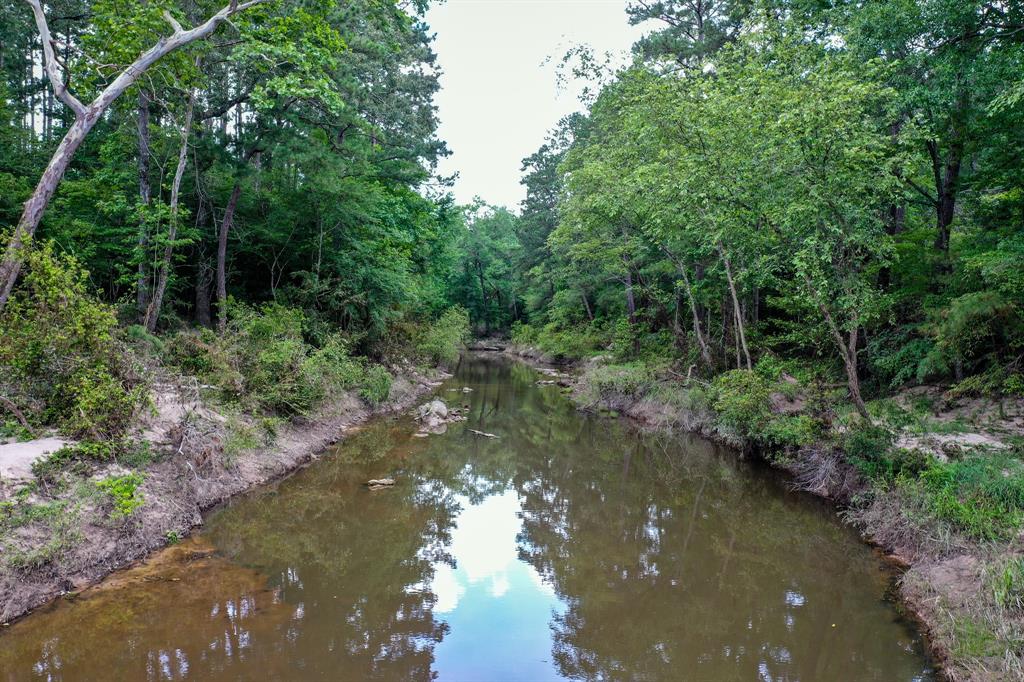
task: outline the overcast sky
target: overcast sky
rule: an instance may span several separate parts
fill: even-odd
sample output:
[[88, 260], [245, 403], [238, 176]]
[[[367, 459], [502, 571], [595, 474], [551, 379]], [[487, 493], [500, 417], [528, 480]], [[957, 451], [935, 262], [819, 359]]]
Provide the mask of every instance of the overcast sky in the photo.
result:
[[[555, 62], [574, 44], [587, 43], [599, 52], [611, 51], [625, 55], [642, 30], [629, 26], [625, 11], [626, 0], [449, 0], [428, 10], [427, 21], [436, 35], [435, 48], [443, 74], [437, 99], [440, 121], [439, 134], [454, 153], [440, 164], [441, 175], [460, 173], [453, 190], [459, 203], [469, 203], [477, 194], [489, 203], [516, 209], [525, 192], [519, 183], [521, 160], [538, 149], [547, 133], [563, 115], [580, 108], [577, 90], [558, 91]], [[550, 64], [542, 65], [547, 57], [553, 58]]]

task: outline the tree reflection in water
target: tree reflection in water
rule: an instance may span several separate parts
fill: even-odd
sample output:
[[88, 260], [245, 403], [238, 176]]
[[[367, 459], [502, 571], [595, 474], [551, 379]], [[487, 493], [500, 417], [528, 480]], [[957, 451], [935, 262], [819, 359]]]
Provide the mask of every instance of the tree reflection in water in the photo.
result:
[[[680, 679], [905, 680], [929, 678], [918, 640], [883, 598], [890, 578], [867, 548], [812, 502], [786, 492], [778, 480], [697, 438], [642, 434], [618, 422], [580, 416], [554, 386], [538, 387], [534, 370], [495, 357], [463, 362], [441, 397], [469, 404], [469, 420], [442, 435], [418, 440], [407, 415], [368, 426], [309, 469], [212, 514], [201, 537], [163, 555], [163, 563], [123, 575], [103, 589], [16, 624], [0, 637], [2, 679], [330, 679], [334, 680], [541, 679], [676, 680]], [[398, 486], [371, 494], [361, 482], [385, 475], [395, 476]], [[496, 440], [475, 435], [466, 427], [499, 435]], [[472, 393], [448, 392], [469, 385]]]

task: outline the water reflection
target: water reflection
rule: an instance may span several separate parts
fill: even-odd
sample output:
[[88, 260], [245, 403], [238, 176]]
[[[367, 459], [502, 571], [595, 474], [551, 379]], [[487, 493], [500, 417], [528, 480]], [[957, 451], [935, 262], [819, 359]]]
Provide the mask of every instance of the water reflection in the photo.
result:
[[[618, 423], [584, 418], [552, 387], [537, 387], [534, 370], [497, 359], [477, 359], [461, 365], [451, 387], [470, 386], [471, 394], [441, 392], [449, 400], [469, 403], [470, 419], [428, 439], [415, 439], [407, 417], [367, 427], [319, 464], [213, 514], [202, 536], [78, 599], [22, 621], [0, 636], [0, 679], [195, 679], [470, 680], [611, 679], [929, 680], [919, 641], [884, 598], [890, 577], [852, 534], [806, 500], [787, 493], [778, 482], [697, 438], [642, 435]], [[361, 481], [386, 475], [399, 480], [393, 489], [370, 493]], [[480, 438], [465, 427], [498, 434], [499, 439]]]

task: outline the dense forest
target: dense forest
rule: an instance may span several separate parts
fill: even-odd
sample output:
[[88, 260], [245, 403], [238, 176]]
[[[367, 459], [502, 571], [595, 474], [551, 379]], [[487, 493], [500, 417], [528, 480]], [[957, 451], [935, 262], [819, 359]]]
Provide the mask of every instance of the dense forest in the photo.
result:
[[855, 407], [866, 416], [864, 399], [916, 382], [962, 382], [963, 390], [1018, 395], [1024, 387], [1021, 362], [1024, 253], [1024, 165], [1023, 7], [1015, 3], [937, 2], [817, 3], [736, 2], [633, 3], [631, 21], [658, 20], [666, 25], [637, 44], [635, 64], [614, 74], [582, 115], [569, 116], [522, 166], [528, 195], [518, 218], [496, 213], [480, 222], [472, 252], [481, 254], [481, 286], [465, 301], [479, 327], [513, 326], [519, 339], [568, 356], [611, 347], [620, 358], [680, 358], [682, 370], [708, 375], [730, 368], [750, 369], [764, 356], [812, 360], [842, 376]]
[[[155, 383], [190, 376], [216, 401], [272, 434], [278, 421], [309, 415], [340, 388], [382, 404], [404, 358], [424, 366], [453, 361], [467, 333], [508, 338], [555, 361], [588, 360], [597, 393], [647, 397], [671, 383], [694, 409], [708, 409], [746, 447], [778, 454], [809, 490], [824, 491], [821, 451], [872, 485], [858, 499], [877, 538], [884, 504], [912, 510], [900, 537], [960, 537], [1017, 557], [1024, 510], [1023, 433], [1008, 431], [997, 453], [969, 450], [947, 459], [896, 445], [901, 433], [959, 399], [985, 400], [999, 407], [1024, 397], [1024, 4], [1010, 0], [635, 0], [622, 20], [648, 28], [623, 67], [579, 47], [565, 56], [563, 70], [589, 79], [580, 111], [556, 122], [542, 146], [521, 162], [526, 197], [520, 206], [459, 205], [436, 165], [449, 151], [439, 136], [435, 94], [441, 86], [424, 0], [54, 0], [0, 0], [0, 225], [6, 247], [0, 267], [0, 404], [4, 438], [26, 438], [51, 430], [80, 442], [37, 467], [41, 480], [55, 480], [71, 461], [147, 461], [129, 434]], [[961, 657], [1003, 671], [1021, 671], [1019, 612], [1024, 599], [1024, 560], [989, 562], [1009, 586], [986, 603], [984, 640]], [[18, 562], [48, 562], [61, 547], [51, 547]], [[124, 476], [128, 514], [139, 480]], [[771, 409], [780, 393], [798, 410]]]

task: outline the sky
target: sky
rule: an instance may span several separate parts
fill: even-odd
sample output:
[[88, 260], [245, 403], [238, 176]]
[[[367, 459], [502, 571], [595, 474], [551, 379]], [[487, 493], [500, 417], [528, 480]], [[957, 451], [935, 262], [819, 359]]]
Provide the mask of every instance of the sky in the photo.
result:
[[453, 154], [439, 164], [440, 175], [460, 174], [453, 189], [458, 203], [469, 203], [477, 195], [489, 203], [515, 209], [526, 194], [520, 183], [522, 159], [535, 152], [561, 117], [580, 108], [578, 86], [560, 92], [555, 65], [570, 46], [586, 43], [600, 53], [609, 51], [624, 56], [643, 30], [629, 26], [625, 12], [626, 0], [449, 0], [428, 10], [427, 21], [436, 37], [434, 46], [442, 72], [441, 89], [435, 100], [439, 110], [439, 137], [447, 142]]

